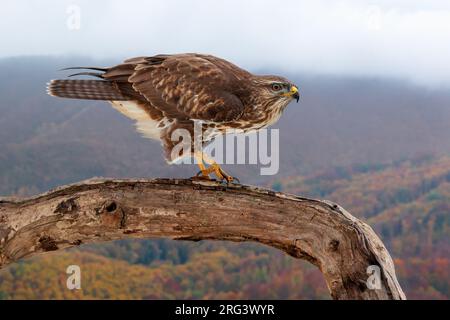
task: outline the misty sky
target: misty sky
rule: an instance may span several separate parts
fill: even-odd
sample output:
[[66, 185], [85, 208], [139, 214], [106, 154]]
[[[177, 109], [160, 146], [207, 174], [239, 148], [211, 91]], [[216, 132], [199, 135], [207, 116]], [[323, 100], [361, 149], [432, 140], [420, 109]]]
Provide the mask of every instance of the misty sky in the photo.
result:
[[[297, 72], [398, 77], [427, 85], [450, 85], [450, 0], [386, 0], [372, 1], [364, 0], [330, 1], [313, 0], [304, 1], [294, 0], [272, 1], [256, 0], [216, 1], [96, 0], [18, 0], [14, 1], [2, 1], [0, 9], [0, 57], [22, 55], [63, 54], [82, 55], [121, 60], [130, 56], [149, 55], [160, 53], [193, 52], [209, 53], [221, 56], [249, 69], [280, 68], [290, 73]], [[80, 24], [78, 30], [77, 23], [78, 11]]]

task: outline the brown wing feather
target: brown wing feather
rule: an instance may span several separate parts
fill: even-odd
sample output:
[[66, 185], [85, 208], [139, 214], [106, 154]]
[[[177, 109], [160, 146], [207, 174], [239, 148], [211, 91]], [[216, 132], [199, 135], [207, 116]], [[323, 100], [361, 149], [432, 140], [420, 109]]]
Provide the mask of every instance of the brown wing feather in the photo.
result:
[[[117, 82], [121, 90], [131, 84], [133, 89], [168, 117], [184, 120], [202, 120], [218, 122], [225, 122], [234, 120], [240, 117], [243, 111], [244, 107], [239, 95], [245, 93], [242, 79], [246, 78], [251, 74], [224, 60], [210, 56], [194, 54], [180, 54], [178, 55], [161, 55], [150, 57], [140, 57], [126, 60], [125, 63], [112, 68], [103, 74], [103, 79]], [[125, 91], [129, 94], [129, 87]]]

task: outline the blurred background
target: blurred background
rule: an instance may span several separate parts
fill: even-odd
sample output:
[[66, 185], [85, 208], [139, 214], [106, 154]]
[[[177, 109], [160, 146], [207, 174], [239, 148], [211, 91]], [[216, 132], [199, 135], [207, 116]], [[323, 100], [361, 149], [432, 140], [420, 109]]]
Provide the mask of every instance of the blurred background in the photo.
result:
[[[382, 239], [395, 261], [398, 278], [409, 299], [449, 299], [450, 292], [450, 4], [447, 0], [343, 1], [137, 1], [76, 1], [24, 0], [2, 3], [0, 9], [0, 195], [28, 196], [65, 184], [93, 177], [190, 177], [196, 170], [192, 166], [166, 166], [158, 141], [144, 140], [134, 129], [133, 123], [103, 102], [56, 99], [46, 95], [45, 86], [49, 80], [67, 76], [60, 68], [79, 65], [110, 66], [130, 57], [166, 53], [194, 52], [215, 54], [257, 74], [279, 74], [299, 85], [302, 103], [290, 105], [274, 128], [280, 129], [280, 170], [276, 176], [261, 176], [257, 165], [225, 166], [245, 184], [254, 184], [304, 196], [333, 200], [370, 224]], [[251, 243], [238, 244], [206, 241], [193, 243], [157, 239], [121, 241], [81, 247], [21, 261], [0, 271], [0, 299], [78, 299], [82, 298], [107, 299], [330, 299], [324, 280], [317, 268], [268, 247]], [[69, 291], [66, 287], [66, 267], [79, 264], [82, 271], [82, 290]]]

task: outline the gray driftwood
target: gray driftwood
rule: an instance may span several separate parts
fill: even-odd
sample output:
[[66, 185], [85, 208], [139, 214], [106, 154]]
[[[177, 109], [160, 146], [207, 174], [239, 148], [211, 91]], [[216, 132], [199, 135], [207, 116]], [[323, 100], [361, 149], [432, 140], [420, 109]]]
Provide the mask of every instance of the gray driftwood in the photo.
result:
[[[26, 199], [0, 199], [0, 268], [34, 254], [62, 249], [83, 244], [127, 238], [151, 238], [162, 237], [180, 240], [212, 240], [253, 241], [277, 248], [296, 258], [305, 259], [318, 267], [323, 274], [333, 299], [406, 299], [396, 278], [393, 262], [384, 245], [369, 226], [351, 215], [338, 205], [330, 202], [303, 198], [249, 186], [239, 185], [225, 186], [216, 182], [169, 179], [139, 180], [113, 180], [97, 179], [63, 187], [35, 197]], [[369, 266], [379, 267], [381, 274], [380, 289], [369, 289], [366, 282], [370, 275], [367, 270]]]

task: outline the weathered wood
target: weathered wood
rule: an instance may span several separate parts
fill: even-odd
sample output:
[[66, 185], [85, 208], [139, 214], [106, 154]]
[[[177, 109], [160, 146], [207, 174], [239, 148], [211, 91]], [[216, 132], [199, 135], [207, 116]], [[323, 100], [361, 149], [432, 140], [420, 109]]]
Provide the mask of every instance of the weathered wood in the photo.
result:
[[[63, 187], [29, 199], [0, 199], [0, 268], [18, 260], [39, 253], [58, 250], [82, 244], [128, 238], [151, 238], [162, 237], [180, 240], [222, 240], [259, 242], [279, 249], [294, 257], [308, 260], [319, 268], [324, 276], [333, 299], [406, 299], [396, 278], [392, 259], [380, 240], [368, 225], [355, 218], [338, 205], [330, 202], [303, 198], [249, 186], [235, 185], [226, 186], [216, 182], [168, 179], [140, 180], [88, 180], [87, 181]], [[367, 270], [368, 266], [378, 266], [381, 271], [381, 289], [369, 289], [366, 284], [368, 277]]]

